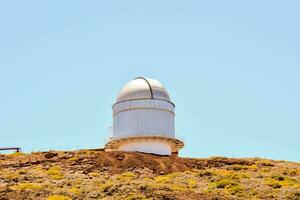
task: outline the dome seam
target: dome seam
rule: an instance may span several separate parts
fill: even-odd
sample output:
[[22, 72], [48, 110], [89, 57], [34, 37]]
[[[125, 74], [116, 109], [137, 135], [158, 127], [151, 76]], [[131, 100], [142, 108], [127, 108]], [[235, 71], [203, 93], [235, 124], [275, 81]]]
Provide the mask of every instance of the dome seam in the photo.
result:
[[151, 96], [151, 99], [154, 99], [153, 92], [151, 85], [147, 79], [143, 77], [138, 77], [134, 79], [141, 79], [145, 81], [149, 87]]

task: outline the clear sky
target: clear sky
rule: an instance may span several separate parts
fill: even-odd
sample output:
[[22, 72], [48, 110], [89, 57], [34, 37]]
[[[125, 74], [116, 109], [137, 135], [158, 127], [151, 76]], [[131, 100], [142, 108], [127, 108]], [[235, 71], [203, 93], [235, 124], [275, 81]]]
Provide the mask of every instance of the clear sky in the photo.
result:
[[185, 147], [181, 152], [181, 156], [192, 157], [224, 156], [233, 157], [261, 157], [296, 161], [300, 160], [300, 1], [197, 1], [176, 1], [172, 0], [160, 1], [56, 1], [1, 1], [0, 6], [0, 146], [20, 146], [26, 151], [61, 149], [94, 148], [103, 146], [108, 134], [108, 127], [112, 125], [111, 107], [117, 94], [124, 84], [136, 76], [152, 77], [161, 81], [166, 87], [176, 107], [176, 133], [185, 139]]

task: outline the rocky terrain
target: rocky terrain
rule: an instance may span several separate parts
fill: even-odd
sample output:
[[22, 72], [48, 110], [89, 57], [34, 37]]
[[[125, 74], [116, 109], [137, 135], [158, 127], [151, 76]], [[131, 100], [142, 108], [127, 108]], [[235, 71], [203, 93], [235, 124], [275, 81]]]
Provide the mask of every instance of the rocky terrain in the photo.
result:
[[0, 155], [0, 200], [38, 199], [55, 200], [86, 199], [166, 199], [215, 199], [287, 199], [295, 200], [300, 199], [300, 163], [260, 159], [256, 158], [242, 159], [215, 157], [204, 159], [197, 159], [162, 156], [131, 152], [107, 152], [91, 150], [82, 150], [80, 151], [56, 152], [40, 152], [28, 154], [16, 153], [8, 155]]

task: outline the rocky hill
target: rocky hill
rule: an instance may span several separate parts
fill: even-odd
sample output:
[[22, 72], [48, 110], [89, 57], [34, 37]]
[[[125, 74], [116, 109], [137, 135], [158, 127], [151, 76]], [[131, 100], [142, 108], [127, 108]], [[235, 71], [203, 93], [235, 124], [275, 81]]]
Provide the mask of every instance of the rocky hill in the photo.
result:
[[219, 157], [204, 159], [197, 159], [162, 156], [131, 152], [107, 152], [91, 150], [83, 150], [79, 151], [59, 152], [50, 151], [28, 154], [16, 153], [8, 155], [0, 155], [0, 200], [37, 199], [59, 200], [84, 199], [199, 199], [300, 199], [300, 163], [253, 158], [249, 159], [238, 159]]

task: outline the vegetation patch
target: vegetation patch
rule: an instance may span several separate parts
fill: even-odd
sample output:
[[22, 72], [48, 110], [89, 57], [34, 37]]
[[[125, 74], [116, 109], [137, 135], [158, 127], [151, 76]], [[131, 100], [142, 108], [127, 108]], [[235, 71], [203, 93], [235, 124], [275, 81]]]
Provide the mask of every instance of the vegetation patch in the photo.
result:
[[82, 191], [78, 188], [77, 187], [73, 187], [69, 189], [69, 193], [77, 196], [81, 194]]
[[64, 177], [61, 171], [61, 167], [59, 166], [52, 166], [48, 171], [47, 169], [46, 173], [51, 179], [56, 180], [60, 180]]
[[19, 152], [14, 152], [8, 155], [8, 156], [12, 158], [15, 157], [17, 157], [25, 155], [25, 153]]
[[269, 186], [273, 188], [277, 189], [282, 187], [282, 184], [280, 183], [281, 182], [273, 179], [268, 178], [268, 179], [265, 180], [265, 185]]
[[19, 190], [23, 191], [28, 190], [39, 190], [43, 189], [43, 185], [35, 183], [19, 183], [19, 184], [11, 186], [11, 189], [15, 190]]
[[74, 199], [129, 199], [133, 200], [156, 199], [212, 199], [216, 197], [221, 200], [228, 199], [287, 199], [296, 200], [300, 199], [300, 164], [291, 162], [266, 160], [257, 158], [249, 159], [231, 159], [225, 158], [191, 159], [135, 153], [117, 152], [87, 151], [59, 152], [53, 158], [45, 158], [45, 152], [12, 157], [8, 155], [0, 155], [0, 198], [17, 200], [30, 199], [69, 200]]
[[52, 195], [48, 197], [47, 200], [71, 200], [71, 198], [67, 196], [59, 195]]
[[224, 189], [225, 188], [229, 188], [233, 186], [237, 186], [238, 184], [238, 183], [230, 179], [222, 179], [218, 181], [213, 183], [213, 186], [217, 187], [215, 188], [220, 188]]
[[123, 173], [117, 176], [117, 179], [121, 181], [128, 181], [136, 178], [136, 174], [135, 174], [132, 172], [127, 172]]

